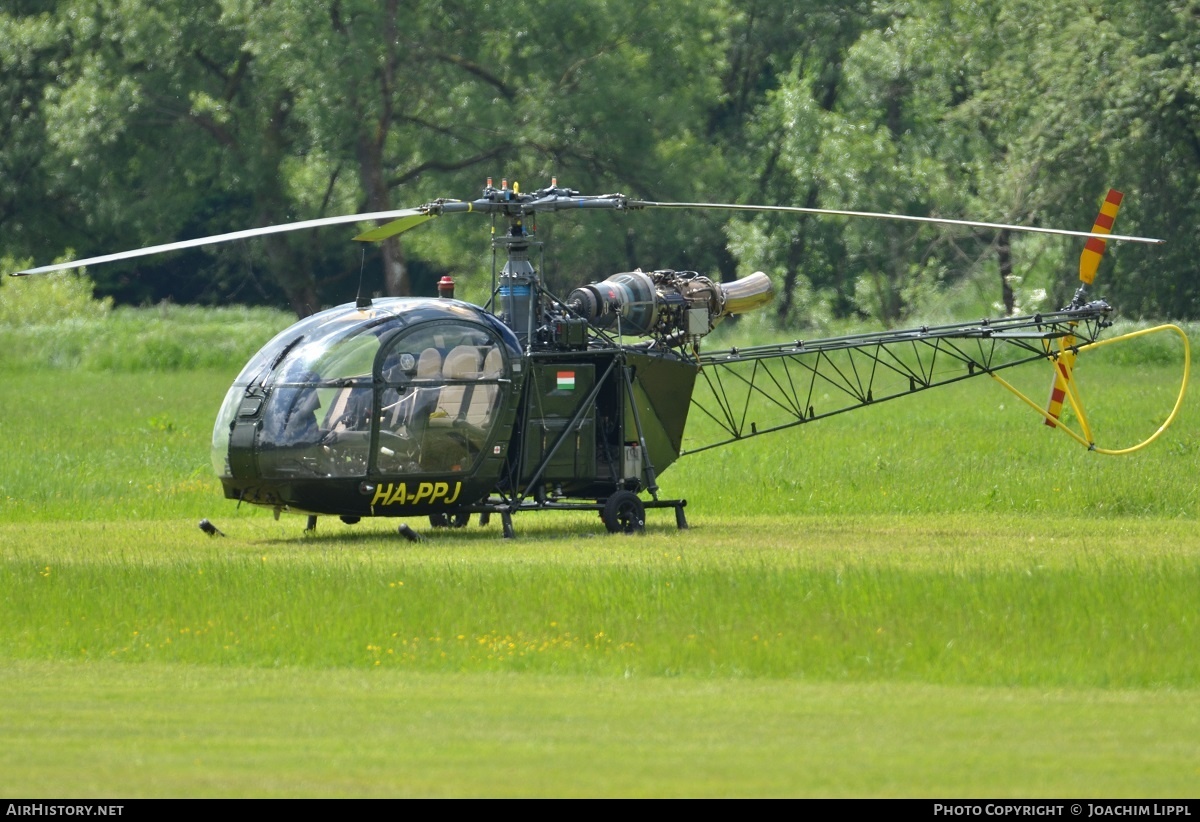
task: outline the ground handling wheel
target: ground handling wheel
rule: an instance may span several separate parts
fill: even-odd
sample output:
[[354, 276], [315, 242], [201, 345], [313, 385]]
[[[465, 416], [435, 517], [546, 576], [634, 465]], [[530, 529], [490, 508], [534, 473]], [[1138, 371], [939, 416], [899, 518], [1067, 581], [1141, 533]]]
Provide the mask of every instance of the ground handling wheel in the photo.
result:
[[605, 502], [601, 517], [609, 533], [632, 533], [643, 532], [645, 525], [645, 510], [642, 501], [635, 493], [625, 490], [620, 490], [611, 495]]

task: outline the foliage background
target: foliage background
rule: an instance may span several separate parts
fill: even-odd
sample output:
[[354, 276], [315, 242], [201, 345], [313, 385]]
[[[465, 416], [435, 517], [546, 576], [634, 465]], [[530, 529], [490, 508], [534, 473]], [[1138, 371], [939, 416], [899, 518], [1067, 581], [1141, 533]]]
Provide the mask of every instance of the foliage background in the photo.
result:
[[[526, 190], [557, 180], [586, 193], [617, 191], [648, 199], [788, 204], [1087, 229], [1109, 186], [1127, 193], [1117, 231], [1167, 238], [1165, 247], [1111, 246], [1099, 278], [1102, 292], [1128, 317], [1194, 318], [1200, 315], [1200, 290], [1190, 256], [1200, 234], [1200, 59], [1200, 4], [1194, 0], [880, 0], [769, 2], [765, 0], [520, 2], [361, 0], [12, 0], [0, 17], [0, 249], [9, 256], [44, 262], [294, 220], [415, 205], [435, 197], [472, 198], [487, 177], [522, 181]], [[1007, 312], [1064, 302], [1075, 243], [992, 231], [963, 232], [879, 222], [768, 216], [749, 218], [694, 211], [652, 215], [557, 216], [537, 227], [547, 245], [544, 278], [556, 290], [634, 267], [692, 269], [725, 279], [762, 269], [778, 281], [777, 321], [818, 325], [845, 318], [898, 322], [936, 311], [948, 286], [968, 290]], [[343, 228], [280, 236], [94, 268], [97, 295], [123, 303], [267, 304], [303, 314], [354, 295], [361, 269], [371, 292], [432, 294], [435, 278], [448, 272], [474, 290], [489, 265], [484, 225], [467, 218], [359, 253]]]

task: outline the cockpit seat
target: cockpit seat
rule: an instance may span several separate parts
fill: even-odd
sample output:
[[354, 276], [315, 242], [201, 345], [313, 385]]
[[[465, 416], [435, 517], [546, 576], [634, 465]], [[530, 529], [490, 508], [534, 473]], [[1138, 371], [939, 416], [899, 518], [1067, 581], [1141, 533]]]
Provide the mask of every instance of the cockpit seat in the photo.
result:
[[442, 371], [443, 379], [447, 384], [443, 387], [438, 405], [439, 412], [438, 417], [444, 416], [451, 421], [467, 421], [476, 388], [474, 384], [480, 377], [480, 351], [476, 346], [461, 345], [454, 348], [447, 354]]

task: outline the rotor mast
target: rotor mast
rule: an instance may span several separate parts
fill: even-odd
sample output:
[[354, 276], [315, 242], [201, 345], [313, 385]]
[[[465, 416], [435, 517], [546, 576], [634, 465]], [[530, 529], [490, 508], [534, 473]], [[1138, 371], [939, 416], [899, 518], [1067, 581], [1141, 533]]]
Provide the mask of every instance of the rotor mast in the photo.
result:
[[[500, 316], [515, 332], [522, 345], [527, 347], [535, 334], [540, 313], [540, 278], [529, 257], [529, 246], [535, 242], [525, 226], [525, 210], [519, 207], [515, 212], [506, 213], [509, 223], [508, 230], [492, 238], [493, 253], [503, 252], [505, 263], [501, 272], [499, 288], [493, 283], [494, 296], [498, 294], [500, 302]], [[500, 198], [500, 202], [506, 202], [509, 195], [507, 181], [503, 181], [500, 191], [494, 190], [490, 177], [483, 196]], [[510, 195], [520, 204], [519, 184], [515, 183]]]
[[499, 189], [489, 177], [480, 197], [470, 201], [439, 199], [418, 207], [408, 214], [355, 237], [358, 241], [377, 241], [389, 238], [443, 214], [476, 212], [489, 214], [507, 221], [507, 229], [492, 236], [493, 253], [502, 254], [505, 261], [495, 292], [499, 299], [499, 314], [514, 331], [523, 345], [528, 346], [536, 333], [543, 314], [541, 279], [530, 258], [530, 247], [538, 244], [528, 226], [528, 219], [540, 212], [587, 209], [623, 210], [630, 207], [630, 200], [621, 194], [582, 196], [575, 190], [559, 187], [554, 177], [548, 187], [526, 194], [515, 181], [511, 188], [504, 179]]

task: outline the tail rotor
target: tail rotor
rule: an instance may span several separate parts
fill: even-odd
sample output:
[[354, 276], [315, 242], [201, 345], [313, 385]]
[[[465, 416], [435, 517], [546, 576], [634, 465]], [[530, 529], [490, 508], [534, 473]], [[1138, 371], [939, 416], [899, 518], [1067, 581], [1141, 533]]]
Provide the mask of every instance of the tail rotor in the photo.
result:
[[[1054, 356], [1055, 371], [1043, 424], [1052, 427], [1057, 427], [1064, 401], [1072, 389], [1071, 380], [1077, 352], [1075, 348], [1076, 340], [1074, 336], [1065, 336], [1058, 341], [1058, 351]], [[1107, 240], [1093, 236], [1088, 238], [1079, 260], [1079, 275], [1081, 283], [1072, 302], [1073, 307], [1083, 304], [1087, 287], [1093, 284], [1103, 254], [1107, 245]], [[1092, 234], [1110, 234], [1124, 195], [1115, 189], [1109, 189], [1092, 229]]]

